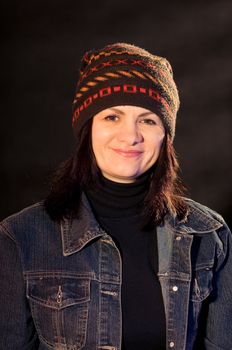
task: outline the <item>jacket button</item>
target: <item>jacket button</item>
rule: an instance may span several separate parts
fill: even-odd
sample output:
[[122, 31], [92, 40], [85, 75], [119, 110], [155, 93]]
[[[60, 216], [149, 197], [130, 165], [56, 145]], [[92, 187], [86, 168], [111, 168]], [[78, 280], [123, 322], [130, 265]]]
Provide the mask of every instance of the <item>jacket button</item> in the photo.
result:
[[178, 287], [177, 286], [173, 286], [172, 289], [174, 292], [178, 291]]
[[174, 342], [170, 342], [169, 345], [170, 348], [172, 348], [176, 345], [175, 344]]
[[178, 241], [182, 240], [181, 239], [181, 236], [177, 236], [175, 239]]

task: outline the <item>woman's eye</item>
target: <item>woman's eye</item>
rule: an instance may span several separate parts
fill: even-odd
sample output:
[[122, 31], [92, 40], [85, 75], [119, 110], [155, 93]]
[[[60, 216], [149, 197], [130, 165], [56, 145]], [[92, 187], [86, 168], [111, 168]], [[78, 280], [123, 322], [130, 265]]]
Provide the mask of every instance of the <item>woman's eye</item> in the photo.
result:
[[142, 119], [141, 122], [145, 124], [152, 125], [156, 125], [157, 124], [155, 120], [148, 118], [144, 118], [146, 119]]
[[104, 119], [108, 121], [117, 121], [118, 120], [118, 116], [114, 115], [107, 115]]

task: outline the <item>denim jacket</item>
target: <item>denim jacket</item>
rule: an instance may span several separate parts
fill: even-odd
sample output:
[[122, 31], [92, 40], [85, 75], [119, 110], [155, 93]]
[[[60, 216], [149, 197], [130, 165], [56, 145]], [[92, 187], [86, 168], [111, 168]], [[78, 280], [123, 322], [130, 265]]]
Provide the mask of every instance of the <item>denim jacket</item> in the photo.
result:
[[[0, 225], [0, 279], [1, 283], [0, 304], [0, 350], [11, 350], [49, 349], [64, 350], [119, 350], [121, 346], [122, 328], [121, 301], [122, 263], [119, 251], [111, 237], [101, 228], [95, 218], [84, 195], [82, 203], [77, 217], [72, 220], [65, 219], [61, 224], [51, 220], [45, 211], [42, 201], [2, 221]], [[188, 350], [195, 349], [220, 350], [224, 349], [231, 350], [232, 346], [232, 268], [231, 233], [221, 217], [211, 210], [186, 198], [189, 206], [189, 213], [185, 222], [180, 222], [168, 213], [163, 224], [157, 227], [158, 254], [159, 270], [158, 275], [162, 290], [166, 316], [167, 349]]]

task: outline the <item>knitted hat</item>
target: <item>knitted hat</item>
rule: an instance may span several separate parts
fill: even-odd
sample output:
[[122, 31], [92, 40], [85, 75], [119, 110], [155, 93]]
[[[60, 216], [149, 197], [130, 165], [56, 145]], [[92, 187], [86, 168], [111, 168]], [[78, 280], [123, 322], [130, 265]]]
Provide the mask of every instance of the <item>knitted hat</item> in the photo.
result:
[[110, 107], [122, 105], [132, 105], [145, 108], [157, 114], [161, 119], [168, 133], [174, 138], [175, 130], [176, 115], [179, 107], [179, 99], [178, 92], [173, 77], [172, 69], [170, 64], [165, 58], [153, 55], [147, 51], [139, 47], [130, 44], [122, 43], [115, 43], [117, 44], [107, 45], [102, 49], [87, 52], [82, 59], [79, 79], [75, 96], [73, 103], [73, 126], [75, 131], [79, 131], [87, 121], [102, 110]]

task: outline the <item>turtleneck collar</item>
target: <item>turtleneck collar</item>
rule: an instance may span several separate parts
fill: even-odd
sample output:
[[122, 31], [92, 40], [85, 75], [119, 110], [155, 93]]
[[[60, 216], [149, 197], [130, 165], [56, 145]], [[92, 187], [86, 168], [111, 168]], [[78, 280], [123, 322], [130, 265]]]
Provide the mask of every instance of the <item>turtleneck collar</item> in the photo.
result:
[[102, 177], [100, 182], [91, 187], [84, 190], [89, 200], [91, 205], [97, 216], [102, 217], [125, 217], [136, 215], [140, 212], [143, 204], [144, 199], [146, 195], [149, 183], [149, 174], [145, 173], [138, 178], [132, 183], [118, 183]]

